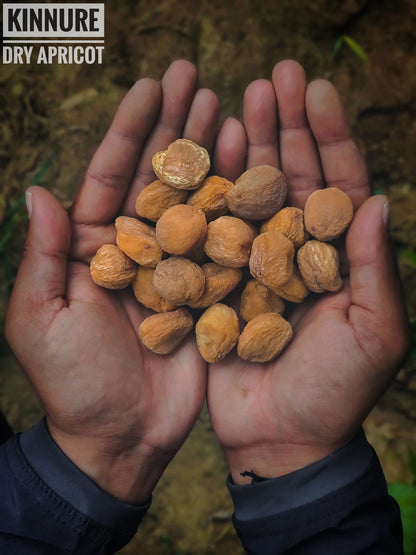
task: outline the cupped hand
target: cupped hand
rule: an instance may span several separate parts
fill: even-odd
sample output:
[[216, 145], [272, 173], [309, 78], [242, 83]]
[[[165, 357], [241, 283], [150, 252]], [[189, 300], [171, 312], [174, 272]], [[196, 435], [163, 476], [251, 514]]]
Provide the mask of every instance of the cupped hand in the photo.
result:
[[211, 150], [217, 133], [219, 105], [215, 94], [206, 89], [197, 89], [197, 74], [194, 65], [178, 60], [170, 66], [160, 83], [149, 79], [139, 80], [124, 98], [104, 139], [91, 162], [69, 216], [55, 198], [44, 189], [35, 186], [28, 191], [28, 204], [31, 214], [25, 253], [19, 269], [8, 312], [6, 327], [7, 339], [43, 403], [50, 432], [57, 443], [75, 464], [102, 487], [119, 498], [132, 502], [140, 502], [147, 499], [164, 469], [186, 438], [200, 412], [205, 397], [206, 367], [198, 353], [194, 341], [190, 339], [168, 356], [155, 355], [143, 347], [138, 337], [138, 327], [148, 312], [138, 304], [130, 290], [115, 292], [102, 289], [93, 283], [89, 274], [89, 262], [100, 245], [115, 241], [114, 220], [117, 215], [135, 215], [134, 204], [138, 192], [153, 179], [151, 156], [179, 137], [189, 138]]
[[365, 162], [352, 138], [340, 99], [333, 85], [325, 80], [316, 80], [307, 85], [304, 70], [297, 62], [288, 60], [275, 65], [272, 81], [258, 80], [249, 85], [244, 95], [244, 127], [232, 118], [225, 122], [218, 137], [215, 156], [217, 171], [234, 180], [245, 168], [267, 163], [281, 168], [288, 181], [288, 204], [303, 208], [307, 196], [316, 189], [329, 186], [339, 187], [351, 196], [356, 213], [346, 237], [345, 246], [349, 269], [341, 292], [323, 295], [312, 295], [301, 305], [296, 306], [286, 315], [293, 326], [294, 338], [286, 349], [274, 362], [262, 364], [244, 362], [233, 355], [210, 367], [208, 375], [208, 405], [213, 426], [227, 457], [233, 481], [246, 484], [249, 479], [240, 475], [245, 469], [264, 477], [276, 477], [303, 467], [324, 457], [347, 443], [358, 431], [364, 419], [393, 378], [407, 350], [408, 338], [407, 320], [387, 231], [388, 201], [385, 196], [371, 197]]

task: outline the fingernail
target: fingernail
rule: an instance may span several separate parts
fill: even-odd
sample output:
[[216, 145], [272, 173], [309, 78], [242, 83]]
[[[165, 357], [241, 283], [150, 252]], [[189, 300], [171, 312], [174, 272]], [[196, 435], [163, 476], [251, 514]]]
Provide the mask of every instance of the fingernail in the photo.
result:
[[383, 206], [383, 221], [386, 228], [387, 228], [389, 223], [390, 209], [389, 201], [387, 199], [385, 203]]
[[31, 217], [32, 213], [32, 194], [30, 191], [26, 191], [25, 196], [27, 210], [29, 218]]

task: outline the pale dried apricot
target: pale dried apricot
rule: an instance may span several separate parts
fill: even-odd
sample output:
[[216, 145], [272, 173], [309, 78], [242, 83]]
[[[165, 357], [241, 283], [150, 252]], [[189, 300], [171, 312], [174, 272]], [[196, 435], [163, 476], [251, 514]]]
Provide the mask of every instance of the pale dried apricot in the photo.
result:
[[167, 146], [166, 150], [158, 152], [152, 157], [152, 163], [155, 174], [162, 182], [173, 187], [190, 190], [196, 189], [202, 182], [208, 173], [210, 166], [210, 158], [206, 149], [192, 141], [187, 139], [178, 139]]
[[341, 289], [343, 283], [339, 271], [339, 259], [338, 252], [334, 246], [327, 243], [315, 240], [309, 240], [299, 250], [297, 254], [297, 261], [300, 272], [307, 287], [313, 292], [322, 293], [328, 291], [335, 292]]

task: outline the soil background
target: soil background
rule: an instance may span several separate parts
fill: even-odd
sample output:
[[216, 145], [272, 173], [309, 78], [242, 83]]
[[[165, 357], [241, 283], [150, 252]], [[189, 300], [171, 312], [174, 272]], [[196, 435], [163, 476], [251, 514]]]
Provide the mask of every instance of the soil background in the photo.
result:
[[[413, 336], [411, 351], [396, 380], [365, 422], [366, 433], [379, 454], [388, 481], [412, 481], [408, 460], [408, 449], [416, 450], [416, 286], [416, 3], [412, 0], [296, 0], [247, 0], [211, 1], [172, 0], [148, 1], [116, 0], [105, 2], [106, 32], [103, 65], [4, 65], [0, 66], [0, 320], [2, 324], [14, 277], [22, 252], [27, 221], [23, 204], [25, 188], [37, 183], [53, 191], [66, 207], [70, 205], [90, 159], [110, 123], [118, 103], [137, 78], [148, 76], [159, 79], [173, 59], [184, 58], [198, 64], [201, 86], [212, 88], [221, 99], [221, 117], [241, 116], [243, 90], [255, 78], [270, 78], [274, 63], [286, 58], [296, 59], [303, 65], [310, 80], [321, 76], [332, 80], [339, 90], [347, 108], [354, 133], [366, 157], [375, 191], [388, 194], [392, 205], [391, 234], [396, 250]], [[121, 551], [125, 554], [236, 554], [243, 553], [231, 522], [232, 507], [225, 486], [227, 469], [204, 410], [188, 441], [168, 469], [154, 493], [153, 505], [134, 540]], [[38, 420], [43, 411], [0, 335], [0, 406], [17, 432], [26, 429]], [[334, 56], [335, 44], [342, 44]]]

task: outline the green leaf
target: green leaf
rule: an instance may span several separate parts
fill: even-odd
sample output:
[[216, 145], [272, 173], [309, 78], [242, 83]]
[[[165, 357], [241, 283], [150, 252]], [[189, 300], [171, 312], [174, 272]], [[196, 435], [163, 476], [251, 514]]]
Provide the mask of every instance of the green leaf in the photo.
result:
[[358, 43], [351, 37], [347, 35], [341, 35], [337, 40], [333, 48], [331, 56], [333, 60], [337, 54], [344, 43], [346, 43], [353, 52], [365, 62], [369, 61], [368, 60], [367, 55]]
[[413, 485], [416, 486], [416, 452], [414, 451], [410, 448], [408, 448], [409, 465], [412, 475]]
[[340, 36], [337, 40], [333, 48], [331, 55], [332, 58], [335, 58], [341, 47], [344, 42], [344, 36]]
[[33, 186], [38, 185], [38, 184], [41, 180], [47, 171], [51, 166], [53, 162], [55, 157], [55, 153], [53, 152], [46, 160], [44, 163], [36, 173], [31, 180], [29, 186]]
[[395, 498], [399, 505], [402, 519], [404, 536], [404, 550], [406, 555], [416, 555], [416, 486], [404, 483], [393, 483], [388, 485], [388, 490], [390, 495]]
[[343, 36], [344, 40], [355, 54], [360, 57], [363, 61], [367, 62], [367, 56], [364, 51], [356, 41], [349, 36], [345, 35]]

